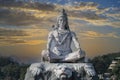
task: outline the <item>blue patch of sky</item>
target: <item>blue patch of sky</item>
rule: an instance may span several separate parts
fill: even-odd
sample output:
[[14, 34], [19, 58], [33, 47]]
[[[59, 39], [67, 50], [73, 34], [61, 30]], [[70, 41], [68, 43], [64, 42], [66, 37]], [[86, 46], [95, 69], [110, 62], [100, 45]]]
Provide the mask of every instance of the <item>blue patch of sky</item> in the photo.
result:
[[[78, 28], [77, 31], [77, 32], [86, 31], [93, 31], [105, 34], [115, 32], [119, 35], [120, 35], [120, 28], [115, 28], [111, 26], [96, 26], [91, 24], [91, 25], [86, 22], [87, 21], [79, 20], [74, 20], [74, 22], [78, 22], [79, 23], [84, 24], [84, 26], [75, 26]], [[73, 22], [73, 24], [74, 24], [74, 23]]]
[[115, 33], [120, 36], [120, 28], [115, 28], [111, 26], [98, 26], [100, 27], [96, 26], [90, 25], [86, 25], [83, 27], [79, 27], [79, 31], [93, 31], [104, 34], [116, 32]]
[[114, 32], [119, 34], [120, 36], [120, 28], [116, 28], [109, 26], [102, 26], [100, 27], [95, 26], [91, 27], [91, 29], [96, 31], [97, 32], [104, 33], [102, 34], [110, 33]]
[[[101, 7], [120, 7], [120, 5], [119, 0], [82, 0], [80, 1], [91, 2], [95, 2], [99, 4], [100, 4]], [[77, 0], [79, 1], [81, 0]]]
[[13, 29], [18, 28], [16, 26], [12, 26], [4, 24], [0, 24], [0, 28], [15, 28]]
[[[120, 7], [120, 0], [34, 0], [32, 1], [37, 1], [45, 3], [55, 3], [64, 5], [64, 4], [76, 2], [94, 2], [100, 4], [101, 7]], [[24, 1], [28, 1], [30, 0], [26, 0]]]
[[80, 20], [73, 20], [72, 24], [73, 23], [75, 22], [79, 23], [86, 24], [87, 22], [88, 21]]
[[75, 2], [94, 2], [100, 4], [100, 7], [120, 7], [120, 1], [118, 0], [49, 0], [49, 2], [61, 4], [63, 4], [63, 5], [67, 3], [73, 2], [77, 1]]
[[[102, 33], [109, 33], [115, 31], [119, 31], [120, 33], [120, 28], [117, 28], [117, 29], [110, 26], [95, 26], [91, 24], [88, 23], [88, 22], [81, 20], [74, 20], [74, 22], [80, 23], [85, 25], [83, 26], [77, 26], [77, 29], [78, 27], [80, 31], [94, 31]], [[73, 22], [73, 24], [74, 24], [74, 23]]]

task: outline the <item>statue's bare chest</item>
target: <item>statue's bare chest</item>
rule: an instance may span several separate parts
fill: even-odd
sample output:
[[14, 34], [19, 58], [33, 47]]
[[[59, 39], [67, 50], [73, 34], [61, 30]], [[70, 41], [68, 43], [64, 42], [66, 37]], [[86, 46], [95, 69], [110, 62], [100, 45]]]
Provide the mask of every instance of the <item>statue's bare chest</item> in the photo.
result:
[[56, 30], [56, 33], [55, 31], [53, 35], [55, 40], [58, 44], [62, 44], [66, 42], [67, 41], [71, 40], [71, 37], [70, 32], [62, 33], [58, 33]]

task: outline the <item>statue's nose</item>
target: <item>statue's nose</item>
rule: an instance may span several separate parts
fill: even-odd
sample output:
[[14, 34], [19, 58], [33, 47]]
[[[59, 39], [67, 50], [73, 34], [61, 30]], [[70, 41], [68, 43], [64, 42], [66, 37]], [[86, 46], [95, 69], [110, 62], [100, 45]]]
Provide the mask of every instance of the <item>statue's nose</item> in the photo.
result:
[[62, 71], [63, 72], [66, 70], [63, 68]]
[[61, 23], [63, 24], [64, 23], [62, 19]]

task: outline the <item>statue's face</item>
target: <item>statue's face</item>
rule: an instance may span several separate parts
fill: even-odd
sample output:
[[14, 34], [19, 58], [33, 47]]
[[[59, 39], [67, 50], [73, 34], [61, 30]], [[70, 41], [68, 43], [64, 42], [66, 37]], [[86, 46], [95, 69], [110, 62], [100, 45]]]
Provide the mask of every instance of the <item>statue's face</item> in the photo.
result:
[[57, 77], [62, 80], [66, 80], [66, 79], [71, 77], [72, 75], [72, 70], [65, 66], [59, 66], [55, 68], [54, 72]]
[[58, 22], [60, 30], [61, 29], [65, 29], [66, 21], [67, 20], [63, 17], [59, 17]]

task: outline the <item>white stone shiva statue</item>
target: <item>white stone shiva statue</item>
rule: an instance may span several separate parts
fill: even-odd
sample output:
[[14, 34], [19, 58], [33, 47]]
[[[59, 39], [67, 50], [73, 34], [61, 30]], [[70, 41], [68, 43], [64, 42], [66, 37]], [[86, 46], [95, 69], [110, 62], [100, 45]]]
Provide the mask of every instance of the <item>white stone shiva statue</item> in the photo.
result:
[[[78, 41], [75, 33], [71, 31], [70, 30], [69, 28], [67, 15], [64, 9], [63, 9], [60, 15], [59, 17], [58, 15], [57, 22], [57, 23], [55, 27], [54, 26], [54, 30], [49, 33], [48, 37], [47, 50], [43, 50], [42, 53], [42, 59], [43, 61], [56, 62], [74, 62], [78, 61], [82, 58], [85, 58], [85, 53], [82, 49], [81, 51], [80, 45]], [[76, 51], [72, 51], [71, 46], [71, 45], [72, 41], [77, 49]]]
[[[78, 41], [76, 36], [74, 32], [70, 31], [68, 23], [68, 20], [67, 15], [64, 9], [63, 9], [60, 15], [57, 20], [57, 24], [54, 26], [54, 30], [49, 33], [47, 46], [47, 50], [43, 50], [42, 53], [42, 59], [43, 61], [39, 63], [34, 63], [28, 68], [26, 73], [25, 78], [24, 80], [99, 80], [97, 76], [93, 65], [91, 64], [93, 63], [88, 62], [86, 56], [85, 57], [85, 52], [82, 50], [81, 49]], [[72, 51], [71, 44], [73, 42], [76, 48], [77, 48], [76, 51]], [[43, 62], [46, 61], [48, 62]]]

